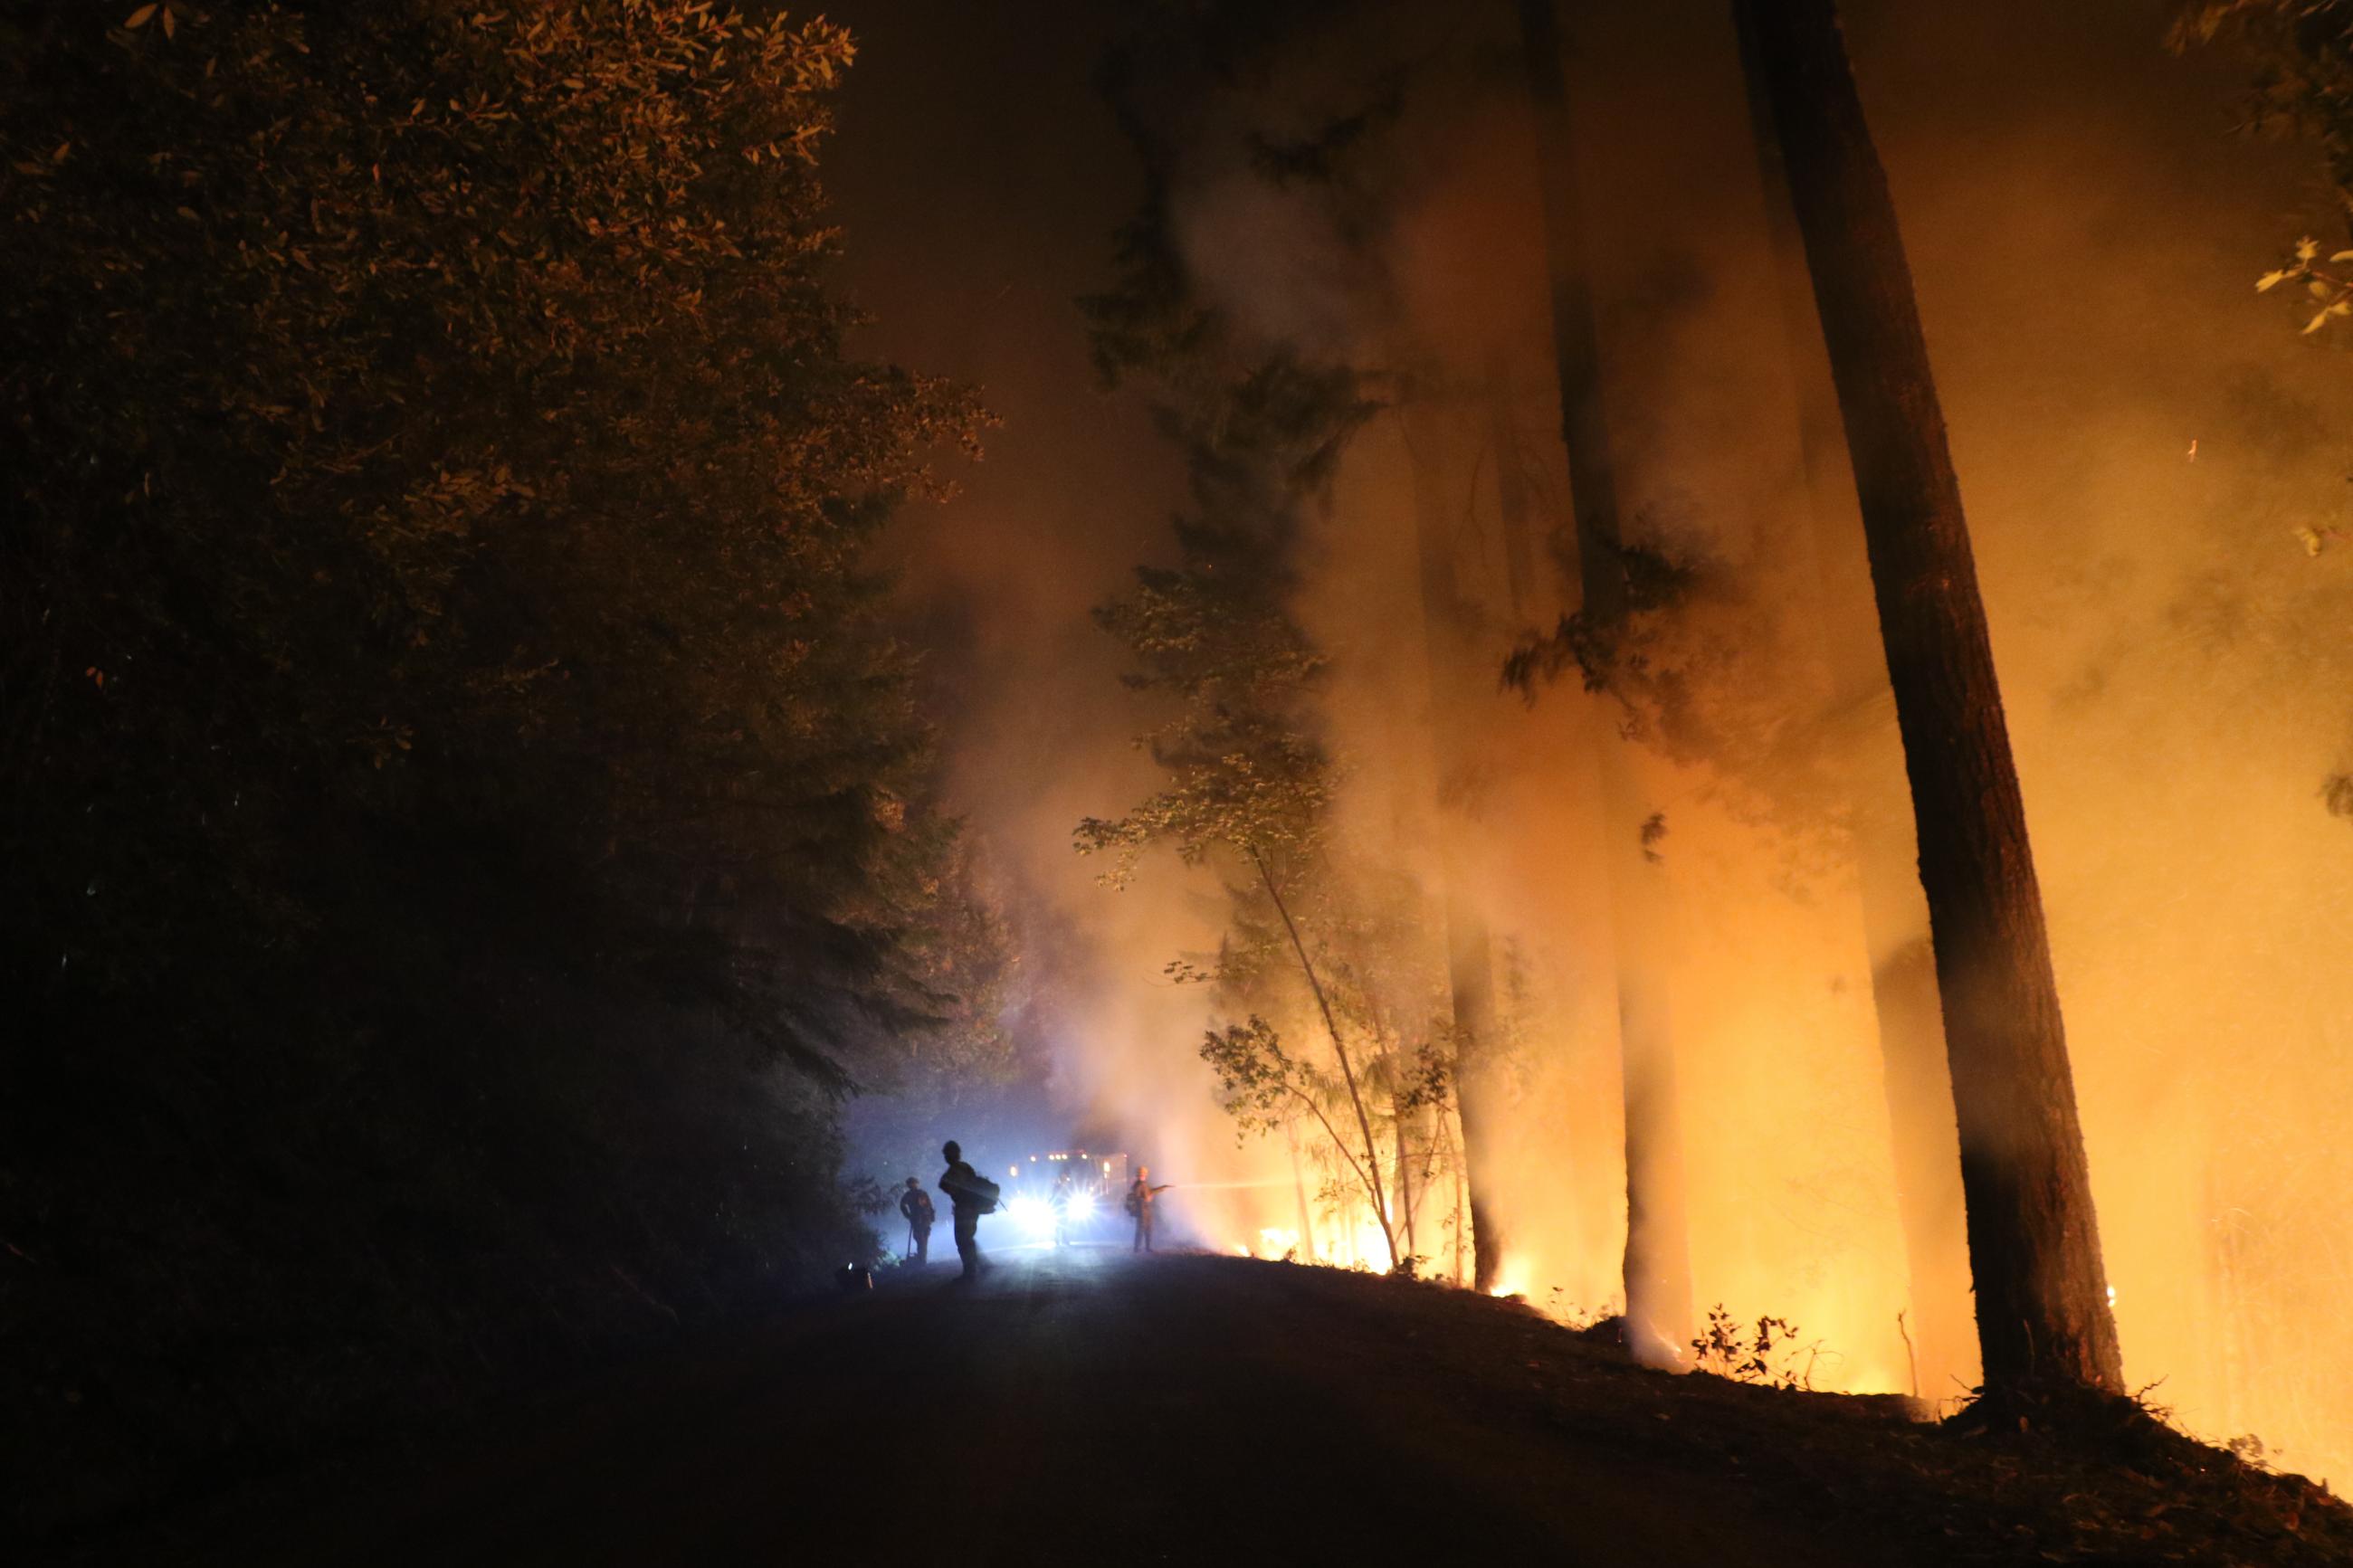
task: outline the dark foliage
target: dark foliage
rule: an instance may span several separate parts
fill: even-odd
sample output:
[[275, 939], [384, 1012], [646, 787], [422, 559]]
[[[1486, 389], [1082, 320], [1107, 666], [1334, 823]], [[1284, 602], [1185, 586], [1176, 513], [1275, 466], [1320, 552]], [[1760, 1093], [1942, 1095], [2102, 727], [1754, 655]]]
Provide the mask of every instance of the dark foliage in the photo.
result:
[[1668, 616], [1682, 605], [1700, 574], [1697, 569], [1641, 546], [1621, 545], [1616, 552], [1624, 579], [1623, 615], [1599, 618], [1582, 610], [1560, 616], [1553, 632], [1525, 634], [1504, 662], [1501, 681], [1532, 700], [1573, 668], [1579, 671], [1586, 691], [1619, 695], [1640, 724], [1646, 708], [1663, 710], [1665, 706], [1655, 688], [1668, 674], [1653, 668], [1653, 628], [1646, 618]]
[[2183, 7], [2170, 28], [2170, 42], [2183, 49], [2223, 40], [2238, 47], [2254, 68], [2244, 106], [2252, 127], [2310, 138], [2324, 154], [2327, 178], [2348, 217], [2353, 217], [2353, 5], [2344, 0], [2196, 0]]
[[978, 416], [959, 391], [847, 356], [813, 159], [847, 36], [664, 0], [606, 7], [121, 5], [0, 7], [0, 969], [10, 1002], [0, 1063], [0, 1394], [10, 1452], [42, 1456], [11, 1489], [35, 1522], [117, 1507], [200, 1479], [206, 1464], [282, 1455], [356, 1417], [433, 1411], [550, 1364], [776, 1298], [873, 1245], [836, 1173], [835, 1103], [865, 1079], [906, 1071], [911, 1038], [965, 1066], [987, 1066], [991, 1037], [970, 1021], [999, 973], [995, 921], [964, 894], [951, 825], [935, 816], [911, 658], [888, 636], [864, 549], [936, 441], [969, 442]]

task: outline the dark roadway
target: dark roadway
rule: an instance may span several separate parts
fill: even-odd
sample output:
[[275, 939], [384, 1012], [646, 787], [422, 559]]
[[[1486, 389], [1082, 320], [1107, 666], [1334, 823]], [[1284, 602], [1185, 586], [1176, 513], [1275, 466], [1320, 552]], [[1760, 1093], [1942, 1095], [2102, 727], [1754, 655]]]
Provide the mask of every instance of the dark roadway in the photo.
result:
[[[282, 1502], [217, 1526], [195, 1561], [224, 1563], [1348, 1563], [1807, 1565], [1897, 1562], [1850, 1525], [1821, 1540], [1738, 1478], [1617, 1453], [1528, 1397], [1534, 1329], [1523, 1312], [1465, 1295], [1243, 1259], [1083, 1247], [1006, 1250], [976, 1289], [951, 1286], [952, 1262], [621, 1370], [507, 1416], [426, 1470], [360, 1467]], [[1490, 1341], [1492, 1375], [1466, 1374], [1461, 1345]]]

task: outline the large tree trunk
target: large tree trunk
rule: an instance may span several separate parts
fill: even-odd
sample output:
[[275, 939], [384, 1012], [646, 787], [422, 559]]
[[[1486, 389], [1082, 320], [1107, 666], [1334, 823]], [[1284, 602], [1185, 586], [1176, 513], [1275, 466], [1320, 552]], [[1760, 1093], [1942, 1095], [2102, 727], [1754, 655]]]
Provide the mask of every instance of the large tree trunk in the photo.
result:
[[[1973, 1384], [1976, 1372], [1957, 1132], [1933, 954], [1926, 940], [1927, 910], [1916, 872], [1916, 846], [1903, 786], [1903, 749], [1889, 704], [1886, 658], [1864, 616], [1828, 612], [1821, 616], [1835, 744], [1851, 811], [1860, 909], [1880, 1043], [1900, 1220], [1906, 1246], [1916, 1393], [1936, 1397]], [[1843, 452], [1836, 393], [1821, 343], [1801, 242], [1790, 207], [1787, 174], [1769, 106], [1753, 85], [1747, 94], [1796, 405], [1808, 527], [1799, 545], [1810, 552], [1825, 608], [1862, 605], [1870, 593], [1869, 570]], [[1754, 84], [1756, 37], [1745, 6], [1737, 17], [1743, 68]]]
[[1400, 1263], [1409, 1262], [1419, 1255], [1410, 1160], [1409, 1113], [1398, 1096], [1392, 1092], [1391, 1111], [1395, 1131], [1394, 1140], [1395, 1176], [1392, 1189], [1398, 1208], [1404, 1238], [1404, 1249]]
[[[1596, 741], [1609, 851], [1607, 868], [1616, 943], [1626, 1118], [1628, 1235], [1624, 1266], [1628, 1342], [1641, 1358], [1663, 1365], [1680, 1362], [1692, 1330], [1689, 1249], [1682, 1189], [1680, 1118], [1666, 990], [1652, 961], [1671, 928], [1660, 871], [1641, 847], [1643, 826], [1650, 816], [1638, 786], [1629, 742], [1602, 730]], [[1605, 638], [1624, 624], [1628, 605], [1614, 460], [1603, 402], [1598, 338], [1556, 0], [1519, 0], [1522, 41], [1534, 114], [1546, 228], [1554, 348], [1577, 548], [1582, 616]]]
[[1500, 1279], [1504, 1237], [1490, 1191], [1477, 1163], [1493, 1145], [1493, 1055], [1499, 1040], [1490, 931], [1482, 913], [1465, 893], [1451, 803], [1459, 794], [1449, 775], [1474, 738], [1469, 720], [1488, 692], [1466, 680], [1476, 657], [1477, 617], [1461, 592], [1450, 542], [1453, 503], [1461, 500], [1449, 484], [1443, 416], [1409, 415], [1409, 456], [1412, 470], [1430, 710], [1429, 731], [1450, 982], [1455, 1033], [1455, 1091], [1461, 1129], [1472, 1237], [1474, 1284], [1487, 1290]]
[[1315, 1262], [1318, 1257], [1312, 1208], [1305, 1187], [1295, 1124], [1286, 1121], [1285, 1128], [1294, 1188], [1298, 1224], [1297, 1259], [1304, 1264]]
[[1523, 461], [1508, 362], [1499, 352], [1488, 369], [1486, 384], [1490, 449], [1495, 465], [1495, 481], [1510, 611], [1514, 629], [1528, 625], [1535, 613], [1538, 548], [1527, 476]]
[[1922, 883], [1930, 915], [1955, 1103], [1983, 1369], [1989, 1391], [2039, 1383], [2122, 1391], [2121, 1366], [2044, 921], [1962, 504], [1892, 202], [1853, 81], [1832, 0], [1736, 0], [1755, 37], [1754, 87], [1772, 108], [1848, 439], [1914, 803]]

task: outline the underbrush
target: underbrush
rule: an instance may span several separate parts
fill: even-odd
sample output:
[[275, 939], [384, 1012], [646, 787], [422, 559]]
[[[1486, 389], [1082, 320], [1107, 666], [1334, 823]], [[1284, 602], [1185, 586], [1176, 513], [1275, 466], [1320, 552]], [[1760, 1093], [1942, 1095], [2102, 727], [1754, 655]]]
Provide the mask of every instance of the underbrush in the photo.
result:
[[[2234, 1450], [2205, 1444], [2168, 1426], [2163, 1409], [2126, 1396], [2029, 1390], [1980, 1398], [1944, 1422], [1921, 1420], [1918, 1405], [1904, 1396], [1825, 1394], [1791, 1385], [1793, 1335], [1767, 1318], [1764, 1350], [1727, 1315], [1716, 1326], [1734, 1376], [1679, 1376], [1639, 1366], [1624, 1347], [1617, 1317], [1565, 1324], [1517, 1298], [1497, 1302], [1456, 1290], [1354, 1289], [1363, 1293], [1332, 1307], [1392, 1315], [1417, 1349], [1465, 1385], [1505, 1390], [1559, 1428], [1565, 1441], [1672, 1460], [1720, 1481], [1744, 1483], [1805, 1524], [1829, 1531], [1866, 1526], [1915, 1542], [1915, 1563], [2095, 1564], [2112, 1568], [2173, 1563], [2234, 1568], [2317, 1568], [2353, 1562], [2353, 1510], [2319, 1482], [2268, 1469]], [[1335, 1274], [1335, 1290], [1355, 1284]]]
[[307, 1120], [216, 1061], [211, 1092], [174, 1110], [142, 1098], [134, 1076], [151, 1058], [94, 1048], [72, 1070], [16, 1063], [16, 1105], [42, 1107], [40, 1129], [13, 1115], [0, 1182], [0, 1450], [8, 1455], [10, 1536], [53, 1546], [324, 1455], [442, 1431], [490, 1398], [781, 1303], [875, 1241], [835, 1177], [829, 1101], [779, 1074], [673, 1078], [651, 1047], [628, 1118], [602, 1095], [561, 1122], [546, 1115], [547, 1089], [482, 1069], [461, 1078], [472, 1092], [413, 1100], [389, 1084], [346, 1101], [311, 1100]]

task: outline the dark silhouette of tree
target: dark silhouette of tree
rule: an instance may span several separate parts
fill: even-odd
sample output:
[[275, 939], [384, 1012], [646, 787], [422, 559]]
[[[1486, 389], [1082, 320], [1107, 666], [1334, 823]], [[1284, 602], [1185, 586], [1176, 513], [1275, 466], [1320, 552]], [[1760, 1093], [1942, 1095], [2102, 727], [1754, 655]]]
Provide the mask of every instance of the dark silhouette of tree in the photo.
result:
[[[1894, 723], [1883, 652], [1861, 617], [1827, 616], [1824, 650], [1831, 670], [1836, 780], [1852, 837], [1890, 1126], [1899, 1216], [1905, 1240], [1911, 1305], [1906, 1329], [1915, 1393], [1945, 1386], [1973, 1363], [1957, 1147], [1938, 992], [1903, 774], [1902, 743]], [[1810, 552], [1825, 604], [1863, 604], [1870, 595], [1868, 566], [1846, 467], [1836, 396], [1821, 342], [1800, 238], [1789, 208], [1787, 177], [1768, 106], [1753, 89], [1747, 93], [1791, 376], [1797, 387], [1798, 440], [1807, 527], [1799, 546]], [[1748, 11], [1736, 16], [1744, 60], [1755, 52]]]
[[[1176, 525], [1182, 560], [1175, 568], [1140, 567], [1136, 591], [1098, 611], [1099, 622], [1129, 647], [1135, 662], [1127, 684], [1167, 700], [1166, 716], [1140, 740], [1168, 774], [1166, 785], [1121, 817], [1082, 821], [1075, 839], [1082, 853], [1112, 855], [1111, 881], [1124, 880], [1143, 849], [1165, 843], [1194, 865], [1226, 857], [1238, 868], [1237, 915], [1263, 926], [1255, 949], [1285, 948], [1310, 995], [1340, 1072], [1340, 1113], [1355, 1124], [1353, 1141], [1331, 1122], [1316, 1065], [1284, 1048], [1278, 1031], [1260, 1018], [1211, 1033], [1203, 1050], [1246, 1127], [1273, 1127], [1288, 1114], [1312, 1114], [1354, 1173], [1388, 1243], [1392, 1263], [1403, 1263], [1374, 1125], [1374, 1091], [1331, 982], [1329, 958], [1303, 928], [1297, 900], [1327, 871], [1326, 817], [1333, 786], [1312, 700], [1324, 664], [1287, 607], [1295, 510], [1323, 480], [1344, 437], [1369, 413], [1349, 372], [1314, 370], [1280, 353], [1218, 392], [1187, 370], [1165, 377], [1164, 423], [1187, 454], [1198, 511]], [[1255, 964], [1224, 964], [1220, 979], [1242, 978]], [[1133, 295], [1116, 308], [1131, 328]]]
[[[1285, 132], [1252, 129], [1246, 134], [1249, 165], [1256, 176], [1320, 224], [1346, 259], [1326, 281], [1334, 301], [1363, 324], [1366, 333], [1365, 378], [1399, 415], [1399, 429], [1423, 432], [1406, 440], [1413, 478], [1425, 662], [1430, 677], [1425, 752], [1440, 851], [1434, 900], [1449, 978], [1444, 1004], [1454, 1048], [1453, 1089], [1466, 1167], [1461, 1173], [1471, 1226], [1474, 1282], [1486, 1289], [1500, 1279], [1506, 1237], [1479, 1153], [1493, 1147], [1500, 1131], [1495, 1079], [1505, 1037], [1495, 997], [1493, 942], [1457, 842], [1472, 813], [1464, 780], [1476, 771], [1479, 707], [1493, 698], [1486, 644], [1495, 635], [1487, 612], [1464, 590], [1453, 558], [1461, 496], [1452, 493], [1442, 428], [1459, 418], [1465, 395], [1451, 385], [1440, 346], [1418, 341], [1398, 298], [1388, 228], [1411, 191], [1419, 150], [1403, 122], [1418, 94], [1440, 95], [1456, 62], [1442, 45], [1425, 54], [1411, 37], [1385, 37], [1398, 19], [1377, 5], [1313, 4], [1241, 7], [1255, 14], [1252, 58], [1302, 47], [1302, 39], [1329, 40], [1353, 51], [1376, 37], [1353, 91], [1302, 130], [1279, 89], [1263, 107]], [[1524, 510], [1505, 520], [1504, 550], [1515, 564], [1514, 591], [1525, 593], [1534, 567]], [[1515, 466], [1504, 482], [1506, 507], [1525, 498], [1511, 487], [1521, 476]]]
[[[2254, 68], [2247, 100], [2251, 123], [2268, 132], [2303, 137], [2317, 144], [2341, 231], [2353, 237], [2353, 4], [2346, 0], [2199, 0], [2184, 7], [2169, 30], [2168, 40], [2177, 50], [2225, 42], [2238, 48]], [[2303, 285], [2304, 331], [2310, 334], [2353, 315], [2353, 250], [2337, 249], [2307, 236], [2295, 247], [2283, 265], [2261, 276], [2256, 287], [2267, 292], [2284, 284]]]
[[[1596, 739], [1608, 854], [1607, 877], [1616, 949], [1625, 1106], [1628, 1228], [1624, 1271], [1630, 1344], [1651, 1360], [1676, 1361], [1692, 1332], [1692, 1300], [1670, 1009], [1657, 964], [1670, 919], [1650, 850], [1657, 816], [1641, 799], [1626, 742], [1605, 735]], [[1509, 673], [1521, 683], [1575, 660], [1589, 664], [1588, 681], [1607, 684], [1608, 652], [1637, 605], [1621, 531], [1615, 462], [1609, 427], [1556, 0], [1520, 0], [1521, 43], [1535, 127], [1563, 440], [1567, 451], [1581, 603], [1543, 650], [1516, 657]]]
[[[979, 1016], [1002, 964], [993, 918], [971, 899], [935, 795], [916, 662], [896, 640], [868, 549], [896, 501], [936, 490], [924, 454], [981, 423], [963, 391], [851, 357], [820, 272], [833, 245], [814, 163], [849, 42], [840, 30], [677, 3], [514, 11], [400, 0], [371, 6], [12, 8], [0, 26], [0, 968], [11, 1003], [0, 1062], [0, 1235], [45, 1263], [13, 1297], [6, 1421], [63, 1423], [48, 1450], [143, 1485], [157, 1473], [100, 1461], [165, 1429], [295, 1445], [343, 1405], [417, 1404], [755, 1300], [872, 1240], [835, 1175], [837, 1100], [930, 1043], [942, 1068], [986, 1072], [999, 1053]], [[17, 1384], [79, 1364], [91, 1397], [62, 1417]]]
[[1772, 110], [1843, 417], [1914, 800], [1922, 881], [1929, 910], [1957, 1122], [1981, 1353], [1989, 1391], [2012, 1393], [2036, 1385], [2121, 1392], [2121, 1366], [2044, 921], [1963, 510], [1892, 201], [1862, 110], [1832, 0], [1739, 0], [1757, 91]]
[[[1498, 1133], [1494, 1059], [1503, 1038], [1495, 993], [1493, 944], [1487, 921], [1465, 890], [1465, 873], [1451, 842], [1454, 789], [1451, 779], [1476, 743], [1471, 723], [1492, 684], [1476, 680], [1482, 618], [1462, 590], [1453, 556], [1452, 526], [1461, 499], [1445, 485], [1446, 467], [1440, 459], [1444, 413], [1419, 417], [1408, 409], [1402, 421], [1408, 429], [1420, 425], [1420, 440], [1409, 439], [1413, 473], [1416, 551], [1430, 708], [1429, 721], [1433, 798], [1440, 819], [1440, 890], [1455, 1047], [1455, 1100], [1466, 1152], [1492, 1149]], [[1492, 1289], [1502, 1279], [1504, 1231], [1483, 1172], [1469, 1167], [1461, 1173], [1472, 1237], [1472, 1283], [1481, 1290]]]
[[[1381, 1163], [1362, 1079], [1386, 1079], [1396, 1064], [1369, 1050], [1359, 1065], [1346, 1042], [1353, 1034], [1398, 1046], [1343, 951], [1385, 923], [1386, 907], [1343, 908], [1342, 886], [1360, 899], [1368, 878], [1337, 872], [1321, 831], [1331, 792], [1307, 687], [1289, 648], [1305, 644], [1290, 616], [1296, 508], [1323, 485], [1375, 405], [1369, 388], [1377, 379], [1393, 392], [1398, 378], [1307, 363], [1291, 344], [1261, 342], [1202, 300], [1170, 229], [1168, 193], [1178, 173], [1202, 151], [1188, 141], [1195, 120], [1241, 68], [1345, 8], [1308, 4], [1203, 7], [1158, 13], [1148, 71], [1137, 51], [1115, 58], [1107, 73], [1113, 101], [1145, 166], [1146, 199], [1120, 237], [1118, 287], [1087, 301], [1099, 367], [1113, 376], [1148, 375], [1161, 401], [1163, 425], [1187, 451], [1199, 505], [1177, 530], [1184, 567], [1140, 573], [1140, 592], [1105, 611], [1104, 621], [1144, 661], [1134, 684], [1183, 688], [1183, 741], [1165, 729], [1148, 739], [1172, 773], [1172, 787], [1117, 822], [1085, 825], [1082, 843], [1095, 849], [1165, 837], [1181, 847], [1221, 844], [1254, 864], [1271, 932], [1289, 942], [1332, 1043], [1362, 1146], [1350, 1155], [1370, 1192]], [[1364, 159], [1399, 111], [1401, 87], [1390, 80], [1366, 103], [1296, 138], [1246, 133], [1242, 149], [1255, 177], [1310, 199], [1327, 195], [1366, 294], [1378, 290], [1377, 193], [1368, 193]], [[1452, 1024], [1467, 1150], [1482, 1137], [1473, 1064], [1480, 1041], [1492, 1040], [1493, 989], [1486, 940], [1474, 911], [1450, 889], [1445, 900]], [[1410, 1130], [1430, 1109], [1390, 1095], [1395, 1203], [1377, 1202], [1385, 1224], [1412, 1229]], [[1499, 1268], [1500, 1231], [1474, 1185], [1470, 1198], [1482, 1278]], [[1212, 1059], [1232, 1088], [1237, 1049], [1280, 1050], [1274, 1032], [1226, 1031]], [[1200, 668], [1176, 668], [1171, 649], [1216, 647], [1232, 666], [1205, 689]], [[1459, 621], [1451, 597], [1430, 624], [1435, 670]], [[1312, 1063], [1261, 1061], [1268, 1081], [1313, 1079]], [[1314, 405], [1282, 390], [1307, 386], [1320, 377], [1328, 412], [1315, 425]], [[1178, 638], [1155, 623], [1189, 615], [1196, 629]], [[1312, 422], [1286, 428], [1272, 418], [1291, 405]], [[1230, 950], [1222, 972], [1231, 978], [1248, 966]], [[1205, 713], [1201, 689], [1221, 694]]]

